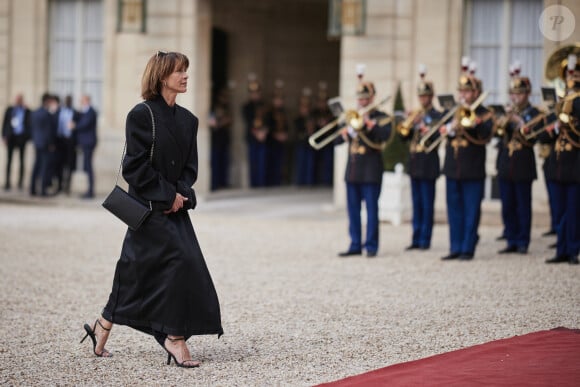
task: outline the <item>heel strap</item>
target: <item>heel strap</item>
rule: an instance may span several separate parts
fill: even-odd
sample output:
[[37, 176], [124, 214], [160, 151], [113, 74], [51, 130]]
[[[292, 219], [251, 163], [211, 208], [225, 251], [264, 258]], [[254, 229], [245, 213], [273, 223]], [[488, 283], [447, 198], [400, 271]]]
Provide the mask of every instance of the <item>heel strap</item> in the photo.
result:
[[182, 337], [178, 337], [172, 338], [168, 336], [167, 335], [167, 339], [172, 342], [181, 341], [185, 341], [185, 339], [182, 335]]
[[110, 331], [112, 329], [110, 328], [105, 328], [100, 321], [100, 319], [97, 319], [96, 321], [101, 328], [106, 331]]

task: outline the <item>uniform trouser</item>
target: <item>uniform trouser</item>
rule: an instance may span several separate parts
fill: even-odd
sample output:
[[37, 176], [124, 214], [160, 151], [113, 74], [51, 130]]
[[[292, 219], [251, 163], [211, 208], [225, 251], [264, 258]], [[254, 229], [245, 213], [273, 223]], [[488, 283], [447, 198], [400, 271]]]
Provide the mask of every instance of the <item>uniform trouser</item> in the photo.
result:
[[213, 190], [221, 188], [227, 187], [228, 183], [229, 155], [229, 144], [212, 144], [211, 149], [211, 189]]
[[7, 141], [7, 153], [6, 174], [5, 187], [10, 189], [11, 183], [11, 173], [13, 154], [14, 150], [17, 149], [19, 153], [19, 165], [18, 184], [18, 188], [22, 188], [23, 186], [24, 168], [25, 158], [26, 138], [22, 135], [11, 136]]
[[315, 182], [316, 171], [315, 166], [315, 150], [307, 143], [302, 143], [297, 146], [296, 153], [296, 185], [305, 185], [309, 186], [314, 184]]
[[413, 227], [412, 245], [426, 248], [430, 247], [434, 217], [435, 182], [433, 179], [420, 179], [412, 178], [411, 183], [413, 211], [412, 223]]
[[557, 202], [555, 198], [555, 194], [554, 192], [556, 183], [552, 180], [546, 178], [545, 181], [548, 197], [549, 206], [551, 219], [550, 227], [550, 231], [556, 232], [560, 219], [561, 215], [561, 211], [559, 211], [559, 207]]
[[334, 163], [334, 148], [332, 145], [328, 145], [320, 150], [320, 152], [317, 152], [318, 159], [316, 161], [317, 165], [317, 169], [320, 173], [318, 180], [319, 183], [323, 185], [332, 185], [333, 181], [333, 177], [334, 171], [333, 167]]
[[[369, 252], [377, 252], [379, 243], [378, 201], [381, 189], [381, 183], [346, 183], [347, 193], [347, 202], [349, 221], [349, 232], [351, 240], [349, 251], [360, 251], [364, 247]], [[362, 231], [361, 220], [361, 204], [364, 200], [367, 214], [366, 239], [363, 246], [361, 238]]]
[[502, 209], [502, 218], [504, 223], [505, 235], [508, 246], [513, 246], [525, 248], [529, 247], [530, 239], [532, 212], [532, 181], [518, 182], [514, 182], [504, 179], [499, 179], [499, 186]]
[[557, 256], [577, 256], [580, 251], [580, 183], [560, 183], [556, 182], [555, 192], [556, 198], [562, 207], [563, 211], [557, 230]]
[[476, 245], [478, 240], [478, 229], [481, 212], [481, 202], [483, 198], [484, 186], [484, 180], [461, 180], [446, 178], [446, 187], [447, 211], [450, 234], [450, 252], [462, 254], [474, 254]]
[[249, 147], [248, 151], [249, 155], [250, 171], [250, 183], [251, 187], [262, 187], [266, 185], [266, 176], [267, 150], [267, 144], [252, 140], [249, 144]]

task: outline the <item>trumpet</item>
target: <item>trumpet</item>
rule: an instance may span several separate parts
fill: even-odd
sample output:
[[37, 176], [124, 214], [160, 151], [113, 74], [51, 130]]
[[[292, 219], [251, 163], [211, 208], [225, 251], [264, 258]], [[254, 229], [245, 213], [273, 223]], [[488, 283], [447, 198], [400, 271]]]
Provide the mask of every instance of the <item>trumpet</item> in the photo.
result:
[[[384, 104], [392, 97], [388, 96], [387, 97], [375, 103], [373, 103], [359, 110], [349, 109], [334, 120], [330, 122], [314, 133], [308, 139], [310, 146], [317, 150], [322, 148], [335, 140], [341, 133], [340, 129], [346, 125], [350, 126], [356, 131], [360, 131], [364, 126], [364, 115]], [[332, 130], [337, 125], [336, 131], [320, 141], [317, 141], [328, 132]]]

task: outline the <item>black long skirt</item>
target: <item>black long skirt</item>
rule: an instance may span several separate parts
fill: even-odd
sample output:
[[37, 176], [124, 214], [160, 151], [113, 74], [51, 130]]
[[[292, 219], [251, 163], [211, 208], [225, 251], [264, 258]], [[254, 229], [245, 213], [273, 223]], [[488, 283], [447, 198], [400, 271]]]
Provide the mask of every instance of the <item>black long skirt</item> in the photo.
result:
[[126, 325], [151, 335], [161, 334], [183, 336], [187, 339], [192, 335], [223, 334], [218, 297], [187, 211], [181, 211], [167, 215], [155, 210], [137, 231], [128, 230], [125, 237], [120, 258], [117, 264], [111, 293], [108, 302], [103, 311], [103, 317], [116, 324]]

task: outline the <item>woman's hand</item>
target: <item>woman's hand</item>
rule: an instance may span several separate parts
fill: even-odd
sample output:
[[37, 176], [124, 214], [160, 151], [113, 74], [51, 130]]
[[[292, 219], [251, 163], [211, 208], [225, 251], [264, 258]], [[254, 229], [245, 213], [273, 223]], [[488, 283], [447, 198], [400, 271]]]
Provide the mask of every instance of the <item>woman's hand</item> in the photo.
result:
[[189, 199], [178, 193], [177, 192], [171, 209], [164, 211], [164, 214], [168, 214], [176, 212], [183, 208], [184, 202], [188, 200]]

